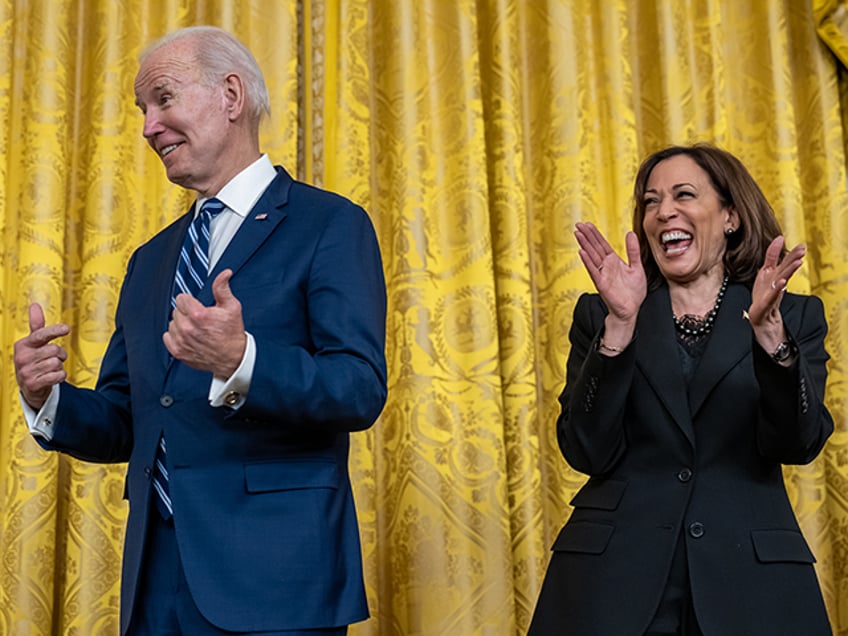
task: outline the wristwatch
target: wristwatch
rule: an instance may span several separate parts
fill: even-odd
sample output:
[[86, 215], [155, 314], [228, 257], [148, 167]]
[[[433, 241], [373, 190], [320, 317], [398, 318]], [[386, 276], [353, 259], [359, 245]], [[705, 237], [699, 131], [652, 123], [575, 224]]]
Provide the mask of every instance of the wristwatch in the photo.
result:
[[771, 355], [772, 360], [778, 363], [783, 363], [794, 355], [796, 350], [792, 342], [788, 341], [781, 342], [776, 349]]

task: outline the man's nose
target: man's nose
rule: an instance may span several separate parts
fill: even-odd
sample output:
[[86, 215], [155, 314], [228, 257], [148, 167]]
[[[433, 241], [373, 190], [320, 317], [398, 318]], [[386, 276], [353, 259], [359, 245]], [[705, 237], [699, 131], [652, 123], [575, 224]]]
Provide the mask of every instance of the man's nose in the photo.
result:
[[142, 134], [150, 142], [158, 133], [162, 132], [163, 127], [156, 111], [151, 109], [146, 112], [144, 116], [144, 124]]

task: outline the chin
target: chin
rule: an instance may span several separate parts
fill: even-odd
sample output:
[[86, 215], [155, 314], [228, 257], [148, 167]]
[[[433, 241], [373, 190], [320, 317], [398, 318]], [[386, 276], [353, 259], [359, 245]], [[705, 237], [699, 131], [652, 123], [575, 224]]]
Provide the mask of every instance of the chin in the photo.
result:
[[185, 188], [189, 188], [188, 181], [189, 183], [191, 179], [189, 175], [184, 174], [171, 170], [166, 170], [166, 175], [169, 181], [177, 185]]

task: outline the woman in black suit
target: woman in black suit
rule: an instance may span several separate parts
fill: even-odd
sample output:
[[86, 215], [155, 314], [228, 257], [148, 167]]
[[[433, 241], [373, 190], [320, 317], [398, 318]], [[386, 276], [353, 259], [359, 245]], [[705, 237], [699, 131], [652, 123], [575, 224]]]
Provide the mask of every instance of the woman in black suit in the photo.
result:
[[757, 184], [737, 158], [714, 146], [700, 145], [662, 149], [643, 162], [635, 182], [634, 230], [626, 236], [626, 263], [591, 223], [576, 224], [581, 258], [598, 292], [578, 299], [570, 333], [571, 347], [557, 428], [559, 445], [568, 464], [591, 477], [571, 502], [575, 510], [557, 538], [529, 633], [533, 636], [612, 636], [676, 634], [718, 636], [815, 636], [832, 633], [813, 565], [815, 559], [801, 533], [785, 490], [781, 464], [807, 464], [817, 456], [834, 427], [823, 401], [826, 377], [825, 316], [820, 299], [786, 292], [786, 284], [803, 263], [804, 245], [787, 251], [773, 212]]

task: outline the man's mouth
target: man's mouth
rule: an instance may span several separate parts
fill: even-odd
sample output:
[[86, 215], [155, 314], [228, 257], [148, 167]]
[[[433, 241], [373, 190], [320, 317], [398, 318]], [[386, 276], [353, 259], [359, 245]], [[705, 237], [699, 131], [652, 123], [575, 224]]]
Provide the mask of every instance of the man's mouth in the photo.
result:
[[660, 238], [662, 247], [666, 254], [672, 255], [684, 252], [690, 245], [692, 241], [692, 235], [686, 232], [678, 230], [664, 232]]
[[164, 158], [166, 156], [176, 148], [177, 148], [178, 144], [171, 144], [162, 148], [159, 153], [160, 157]]

